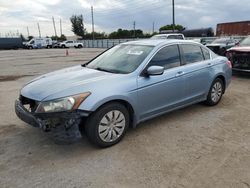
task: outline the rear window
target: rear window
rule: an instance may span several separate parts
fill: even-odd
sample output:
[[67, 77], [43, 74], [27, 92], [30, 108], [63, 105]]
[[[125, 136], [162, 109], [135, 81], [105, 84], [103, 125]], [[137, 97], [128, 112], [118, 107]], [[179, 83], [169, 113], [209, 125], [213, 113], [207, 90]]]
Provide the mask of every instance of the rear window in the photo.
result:
[[189, 44], [182, 44], [181, 46], [183, 50], [183, 54], [184, 58], [186, 64], [189, 64], [197, 62], [205, 60], [204, 59], [203, 54], [200, 47], [201, 46]]
[[202, 47], [202, 50], [205, 60], [209, 60], [210, 58], [210, 54], [209, 50]]

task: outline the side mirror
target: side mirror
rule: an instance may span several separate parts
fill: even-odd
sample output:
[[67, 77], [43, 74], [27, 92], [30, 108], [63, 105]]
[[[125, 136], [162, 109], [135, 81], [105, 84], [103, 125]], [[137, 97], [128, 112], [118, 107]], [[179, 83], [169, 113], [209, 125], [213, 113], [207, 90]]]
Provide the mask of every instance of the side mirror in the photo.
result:
[[148, 68], [146, 72], [146, 74], [150, 76], [161, 75], [164, 73], [164, 67], [160, 66], [152, 66], [148, 67]]

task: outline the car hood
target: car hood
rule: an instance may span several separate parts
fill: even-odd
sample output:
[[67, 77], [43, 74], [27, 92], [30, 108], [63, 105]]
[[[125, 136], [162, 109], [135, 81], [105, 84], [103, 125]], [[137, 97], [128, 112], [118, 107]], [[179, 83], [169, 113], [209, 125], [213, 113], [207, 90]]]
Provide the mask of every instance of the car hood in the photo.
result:
[[[76, 66], [69, 68], [64, 69], [46, 74], [32, 80], [25, 85], [21, 90], [21, 95], [30, 98], [34, 100], [41, 101], [47, 97], [56, 93], [62, 92], [65, 90], [79, 86], [80, 87], [84, 90], [84, 86], [91, 84], [95, 82], [103, 80], [118, 76], [115, 74], [99, 71], [92, 69], [86, 68], [79, 65], [80, 66]], [[72, 93], [72, 95], [77, 94], [79, 93]]]
[[242, 47], [238, 46], [237, 47], [233, 47], [228, 50], [229, 51], [243, 52], [250, 52], [250, 45], [249, 47], [245, 47], [241, 46]]

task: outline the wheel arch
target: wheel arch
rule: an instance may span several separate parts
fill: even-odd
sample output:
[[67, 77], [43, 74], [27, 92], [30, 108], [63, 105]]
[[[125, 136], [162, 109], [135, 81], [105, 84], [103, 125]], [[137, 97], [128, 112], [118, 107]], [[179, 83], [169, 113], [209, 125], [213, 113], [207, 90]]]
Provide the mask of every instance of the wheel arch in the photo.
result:
[[116, 102], [121, 104], [128, 110], [130, 117], [130, 122], [129, 126], [131, 127], [135, 127], [135, 111], [131, 103], [126, 100], [122, 99], [112, 99], [114, 100], [110, 100], [103, 103], [98, 106], [96, 110], [97, 110], [103, 106], [108, 104], [110, 103], [114, 103]]

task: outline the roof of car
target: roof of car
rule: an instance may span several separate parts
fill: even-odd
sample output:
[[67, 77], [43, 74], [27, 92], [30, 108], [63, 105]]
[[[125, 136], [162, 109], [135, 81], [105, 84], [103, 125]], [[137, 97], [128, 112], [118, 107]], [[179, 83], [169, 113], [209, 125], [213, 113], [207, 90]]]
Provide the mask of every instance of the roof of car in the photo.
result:
[[152, 46], [156, 46], [160, 45], [159, 46], [167, 44], [178, 43], [187, 43], [200, 44], [198, 43], [190, 40], [186, 40], [170, 39], [144, 39], [142, 40], [132, 41], [124, 43], [122, 44], [126, 44], [143, 45]]

